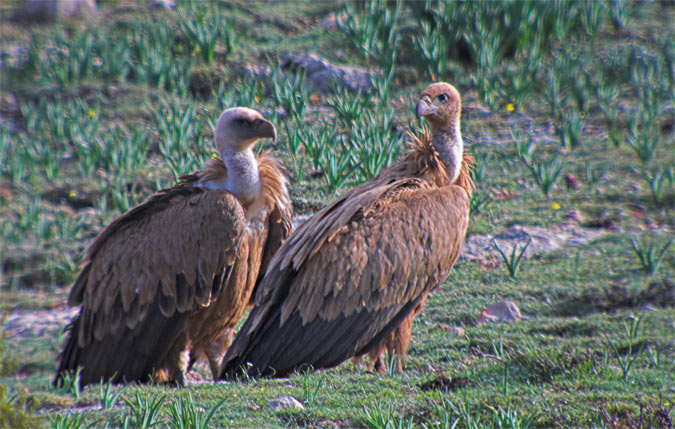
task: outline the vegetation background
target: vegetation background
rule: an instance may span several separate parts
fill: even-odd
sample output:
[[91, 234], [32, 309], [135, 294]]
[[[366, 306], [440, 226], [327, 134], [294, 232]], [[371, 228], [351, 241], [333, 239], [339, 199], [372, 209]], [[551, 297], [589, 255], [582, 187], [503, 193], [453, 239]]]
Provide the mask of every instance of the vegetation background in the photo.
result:
[[[212, 128], [220, 110], [237, 104], [259, 109], [275, 122], [281, 136], [275, 150], [288, 170], [296, 214], [310, 214], [356, 184], [369, 179], [405, 151], [405, 130], [421, 126], [412, 115], [416, 94], [433, 80], [451, 81], [463, 95], [463, 136], [477, 162], [470, 234], [497, 234], [513, 224], [551, 228], [565, 221], [602, 231], [600, 239], [520, 259], [522, 245], [481, 261], [461, 260], [415, 322], [413, 341], [404, 374], [372, 375], [347, 363], [330, 371], [298, 374], [287, 379], [213, 384], [202, 366], [192, 371], [193, 383], [183, 390], [154, 386], [92, 386], [80, 391], [74, 381], [55, 389], [50, 384], [63, 336], [60, 326], [37, 335], [4, 335], [0, 341], [0, 427], [200, 427], [211, 426], [398, 427], [672, 427], [675, 386], [673, 254], [674, 77], [674, 3], [624, 0], [523, 2], [519, 1], [315, 2], [179, 1], [174, 10], [149, 9], [150, 1], [99, 0], [97, 18], [36, 25], [18, 24], [9, 18], [21, 2], [3, 1], [0, 34], [0, 309], [8, 314], [62, 307], [84, 247], [104, 225], [180, 175], [198, 169], [213, 153]], [[286, 56], [310, 53], [366, 72], [365, 93], [326, 78], [321, 82]], [[528, 317], [515, 323], [477, 323], [486, 304], [513, 300]], [[303, 402], [304, 409], [270, 410], [267, 400], [289, 394]]]

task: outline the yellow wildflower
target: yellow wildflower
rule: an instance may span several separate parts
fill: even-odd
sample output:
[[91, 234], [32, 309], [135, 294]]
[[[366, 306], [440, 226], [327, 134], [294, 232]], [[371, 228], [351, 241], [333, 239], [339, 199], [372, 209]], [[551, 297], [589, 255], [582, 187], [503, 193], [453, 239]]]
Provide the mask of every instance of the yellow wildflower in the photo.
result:
[[166, 117], [166, 121], [169, 122], [173, 120], [171, 119], [173, 119], [171, 114], [168, 114]]
[[70, 198], [72, 198], [76, 197], [77, 194], [75, 190], [71, 190], [68, 194], [69, 199]]
[[218, 157], [218, 153], [216, 152], [212, 152], [211, 154], [211, 158], [213, 159], [217, 159]]
[[89, 108], [88, 113], [89, 117], [93, 117], [92, 118], [96, 115], [96, 110], [93, 108]]
[[555, 211], [559, 210], [561, 207], [562, 206], [558, 203], [553, 203], [552, 205], [551, 203], [551, 208]]
[[509, 114], [515, 110], [515, 107], [513, 103], [509, 103], [506, 105], [506, 109]]

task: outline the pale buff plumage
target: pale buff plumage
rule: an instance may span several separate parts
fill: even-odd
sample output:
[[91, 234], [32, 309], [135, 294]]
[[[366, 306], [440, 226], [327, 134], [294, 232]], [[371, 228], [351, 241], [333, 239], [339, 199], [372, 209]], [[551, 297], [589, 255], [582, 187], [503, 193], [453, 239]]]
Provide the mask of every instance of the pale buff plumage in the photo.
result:
[[138, 206], [117, 218], [98, 235], [86, 250], [81, 264], [83, 268], [70, 293], [69, 304], [82, 306], [80, 312], [72, 322], [57, 374], [57, 380], [66, 372], [82, 367], [81, 384], [87, 384], [105, 380], [133, 382], [164, 381], [182, 383], [187, 364], [202, 352], [206, 354], [214, 371], [216, 371], [232, 330], [251, 302], [251, 294], [260, 274], [291, 229], [292, 215], [285, 180], [277, 162], [269, 151], [254, 157], [251, 148], [259, 138], [277, 136], [273, 126], [252, 109], [236, 108], [224, 112], [219, 119], [215, 143], [221, 155], [235, 153], [252, 160], [253, 170], [246, 171], [252, 183], [233, 184], [226, 165], [233, 166], [233, 158], [212, 159], [202, 171], [183, 177], [175, 186], [160, 191]]
[[[310, 218], [291, 235], [273, 259], [255, 297], [255, 306], [225, 357], [221, 377], [232, 378], [244, 371], [253, 376], [284, 376], [295, 370], [310, 366], [315, 369], [332, 367], [351, 357], [361, 355], [378, 347], [425, 300], [428, 293], [439, 285], [459, 256], [468, 224], [470, 192], [473, 188], [467, 169], [462, 167], [462, 142], [457, 134], [461, 103], [457, 91], [449, 84], [434, 84], [421, 93], [429, 108], [424, 111], [431, 125], [430, 138], [413, 139], [413, 148], [408, 156], [383, 171], [377, 178], [358, 186]], [[438, 97], [447, 92], [451, 94], [441, 103]], [[438, 139], [438, 131], [452, 139]]]

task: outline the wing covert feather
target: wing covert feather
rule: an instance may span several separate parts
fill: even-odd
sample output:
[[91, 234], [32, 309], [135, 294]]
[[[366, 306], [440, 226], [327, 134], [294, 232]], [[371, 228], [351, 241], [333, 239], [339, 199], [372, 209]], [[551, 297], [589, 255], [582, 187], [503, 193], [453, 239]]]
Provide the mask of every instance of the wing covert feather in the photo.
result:
[[311, 364], [316, 368], [333, 366], [357, 353], [364, 353], [406, 317], [422, 297], [441, 282], [459, 256], [468, 223], [469, 199], [465, 191], [456, 186], [437, 188], [425, 181], [414, 179], [404, 179], [385, 182], [369, 182], [365, 190], [359, 186], [301, 226], [281, 248], [272, 262], [256, 296], [256, 305], [227, 354], [221, 376], [226, 376], [248, 361], [258, 370], [269, 375], [269, 368], [283, 372], [298, 365]]
[[132, 329], [143, 319], [147, 310], [159, 293], [161, 297], [161, 313], [168, 317], [176, 311], [185, 312], [197, 307], [208, 305], [212, 301], [211, 285], [217, 274], [216, 269], [234, 260], [241, 242], [246, 237], [246, 220], [243, 207], [230, 192], [202, 191], [185, 192], [179, 188], [154, 197], [114, 221], [100, 234], [87, 251], [84, 270], [76, 282], [69, 299], [71, 305], [81, 304], [83, 308], [79, 344], [83, 347], [94, 339], [99, 340], [105, 335], [124, 327]]

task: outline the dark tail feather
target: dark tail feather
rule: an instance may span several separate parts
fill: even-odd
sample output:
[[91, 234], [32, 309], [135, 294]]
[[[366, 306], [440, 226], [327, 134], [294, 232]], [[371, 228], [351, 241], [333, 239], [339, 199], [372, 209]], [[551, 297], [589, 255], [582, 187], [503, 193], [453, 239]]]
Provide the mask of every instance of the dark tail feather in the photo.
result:
[[103, 380], [118, 383], [136, 382], [145, 383], [152, 381], [153, 374], [163, 363], [183, 332], [189, 316], [189, 313], [177, 313], [169, 318], [162, 316], [156, 300], [148, 310], [145, 319], [133, 329], [123, 327], [118, 333], [108, 334], [100, 340], [94, 341], [82, 348], [78, 343], [79, 332], [82, 328], [81, 313], [76, 316], [67, 328], [69, 334], [60, 357], [60, 361], [54, 382], [55, 386], [69, 374], [74, 375], [80, 367], [80, 386], [99, 382]]
[[58, 368], [52, 384], [56, 387], [64, 381], [64, 377], [69, 374], [73, 374], [78, 370], [79, 353], [81, 349], [78, 346], [78, 340], [77, 340], [80, 327], [80, 316], [79, 314], [65, 327], [65, 332], [68, 332], [68, 336], [65, 342], [63, 350], [59, 357], [60, 359]]

